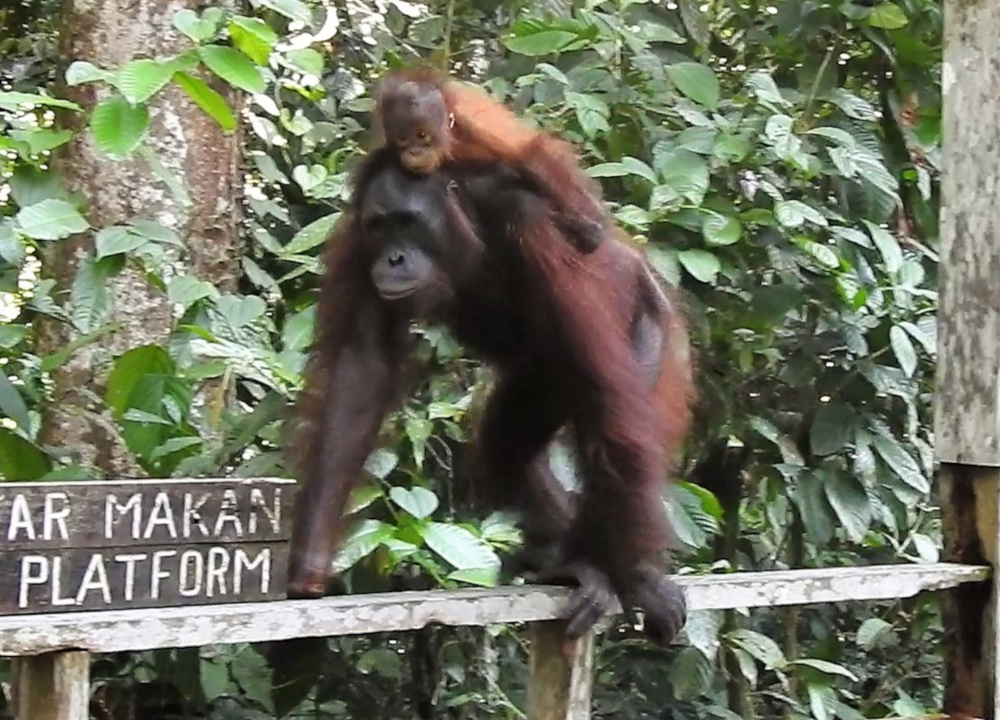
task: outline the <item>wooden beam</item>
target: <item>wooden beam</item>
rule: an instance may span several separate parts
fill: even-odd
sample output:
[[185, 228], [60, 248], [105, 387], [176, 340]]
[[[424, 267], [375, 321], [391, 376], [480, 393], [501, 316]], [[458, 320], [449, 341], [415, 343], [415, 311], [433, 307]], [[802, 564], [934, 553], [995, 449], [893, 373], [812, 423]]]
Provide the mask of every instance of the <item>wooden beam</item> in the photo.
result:
[[568, 641], [564, 634], [564, 623], [560, 621], [532, 623], [530, 634], [530, 673], [527, 700], [527, 717], [533, 720], [589, 720], [591, 713], [591, 699], [593, 683], [593, 661], [595, 634], [590, 633], [575, 641]]
[[[542, 586], [516, 586], [491, 589], [388, 593], [331, 597], [317, 600], [277, 601], [191, 607], [122, 610], [0, 617], [0, 656], [32, 655], [60, 649], [84, 649], [94, 653], [282, 640], [300, 637], [320, 637], [418, 629], [432, 623], [460, 626], [479, 626], [494, 623], [534, 622], [558, 619], [568, 598], [567, 589]], [[726, 609], [909, 597], [923, 591], [934, 591], [969, 583], [980, 583], [989, 577], [989, 568], [954, 564], [905, 564], [702, 576], [677, 576], [677, 581], [685, 588], [690, 609]]]
[[88, 652], [70, 652], [53, 652], [17, 660], [15, 666], [15, 717], [19, 720], [89, 720], [89, 674], [90, 658]]
[[[995, 206], [1000, 184], [1000, 146], [995, 135], [1000, 122], [1000, 18], [995, 3], [946, 0], [944, 7], [944, 57], [942, 67], [944, 162], [942, 181], [941, 263], [939, 270], [938, 353], [935, 396], [935, 452], [941, 464], [939, 475], [946, 560], [995, 566], [1000, 558], [1000, 307], [1000, 217]], [[993, 586], [967, 586], [946, 595], [942, 605], [946, 647], [945, 710], [949, 713], [996, 719], [1000, 702], [1000, 631], [997, 608], [1000, 578], [995, 575]]]

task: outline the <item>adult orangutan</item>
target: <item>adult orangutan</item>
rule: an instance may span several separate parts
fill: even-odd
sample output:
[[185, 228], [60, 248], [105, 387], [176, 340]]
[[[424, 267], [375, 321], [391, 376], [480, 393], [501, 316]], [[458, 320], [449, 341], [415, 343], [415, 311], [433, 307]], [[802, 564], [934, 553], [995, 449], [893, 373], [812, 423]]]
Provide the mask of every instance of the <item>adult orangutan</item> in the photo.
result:
[[[590, 255], [577, 252], [554, 222], [548, 200], [501, 166], [457, 162], [425, 177], [405, 172], [385, 147], [369, 156], [357, 175], [364, 180], [327, 244], [316, 314], [316, 336], [308, 360], [292, 456], [302, 484], [297, 502], [289, 571], [290, 597], [321, 597], [343, 531], [345, 502], [375, 444], [381, 421], [399, 400], [411, 318], [445, 323], [459, 341], [493, 365], [498, 376], [478, 433], [477, 445], [494, 501], [522, 513], [528, 557], [535, 557], [537, 580], [572, 582], [579, 587], [567, 612], [569, 636], [578, 637], [596, 622], [617, 596], [623, 605], [642, 608], [650, 637], [668, 643], [684, 623], [686, 611], [682, 590], [664, 574], [668, 539], [660, 491], [672, 457], [686, 431], [693, 391], [685, 325], [675, 303], [661, 290], [641, 255], [610, 231]], [[581, 493], [572, 498], [552, 475], [546, 459], [547, 448], [560, 428], [569, 428], [578, 445], [583, 477]]]
[[398, 160], [408, 171], [422, 175], [432, 174], [457, 163], [479, 162], [502, 165], [516, 174], [549, 201], [558, 223], [567, 237], [584, 253], [592, 252], [601, 241], [610, 223], [603, 204], [599, 185], [582, 170], [572, 146], [559, 138], [533, 128], [477, 87], [451, 79], [434, 69], [418, 67], [392, 71], [382, 80], [374, 115], [376, 133], [385, 147], [393, 149]]

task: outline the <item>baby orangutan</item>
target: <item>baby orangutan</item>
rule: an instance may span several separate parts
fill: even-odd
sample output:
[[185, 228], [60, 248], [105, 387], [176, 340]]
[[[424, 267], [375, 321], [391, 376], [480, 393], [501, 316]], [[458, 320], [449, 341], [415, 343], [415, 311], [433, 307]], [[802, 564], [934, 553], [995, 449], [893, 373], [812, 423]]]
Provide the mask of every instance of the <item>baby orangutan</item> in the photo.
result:
[[[495, 164], [526, 181], [550, 203], [557, 223], [576, 247], [583, 253], [593, 252], [600, 244], [609, 224], [598, 184], [582, 171], [572, 148], [569, 144], [522, 122], [516, 115], [475, 87], [449, 79], [429, 69], [413, 68], [391, 72], [384, 80], [375, 110], [375, 123], [385, 145], [397, 151], [399, 163], [408, 171], [420, 175], [431, 175], [447, 164], [451, 168], [467, 165]], [[480, 198], [472, 194], [473, 203], [489, 202], [491, 198]]]

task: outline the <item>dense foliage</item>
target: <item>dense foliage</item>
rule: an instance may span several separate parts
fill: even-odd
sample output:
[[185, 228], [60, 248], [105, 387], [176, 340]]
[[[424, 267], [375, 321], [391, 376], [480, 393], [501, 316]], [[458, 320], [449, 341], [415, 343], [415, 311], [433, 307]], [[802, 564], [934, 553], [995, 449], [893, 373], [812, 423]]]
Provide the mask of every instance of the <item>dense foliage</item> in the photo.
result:
[[[700, 373], [699, 413], [680, 476], [664, 504], [684, 545], [684, 573], [936, 560], [940, 525], [932, 504], [928, 404], [935, 339], [940, 6], [927, 0], [852, 2], [585, 2], [566, 7], [525, 7], [471, 0], [421, 6], [403, 2], [309, 5], [297, 0], [260, 0], [245, 16], [214, 8], [176, 13], [173, 25], [191, 41], [183, 55], [103, 69], [78, 60], [56, 72], [48, 3], [34, 1], [0, 13], [0, 101], [0, 312], [0, 476], [13, 480], [99, 475], [100, 469], [67, 465], [64, 453], [38, 443], [39, 411], [47, 400], [45, 376], [75, 349], [40, 357], [33, 352], [32, 323], [43, 314], [74, 324], [83, 344], [109, 330], [105, 283], [126, 263], [142, 266], [179, 309], [170, 345], [138, 347], [117, 359], [103, 397], [142, 468], [153, 476], [282, 474], [282, 410], [298, 388], [315, 298], [316, 252], [347, 196], [346, 176], [366, 142], [371, 83], [383, 68], [422, 56], [481, 82], [520, 111], [577, 143], [622, 224], [647, 250], [665, 281], [685, 289]], [[633, 639], [630, 627], [613, 628], [601, 641], [596, 718], [777, 717], [849, 720], [933, 707], [941, 697], [936, 608], [926, 599], [877, 605], [692, 615], [685, 644], [661, 652]], [[101, 659], [97, 705], [113, 719], [138, 702], [157, 717], [408, 717], [434, 703], [441, 717], [523, 717], [524, 653], [516, 627], [486, 632], [431, 630], [409, 635], [300, 643], [297, 666], [268, 667], [267, 648], [209, 648]], [[444, 334], [420, 328], [421, 371], [407, 405], [392, 417], [352, 505], [364, 515], [338, 561], [349, 590], [391, 589], [495, 583], [500, 555], [519, 540], [509, 517], [471, 514], [463, 490], [469, 421], [490, 378]], [[225, 128], [247, 127], [246, 243], [242, 292], [226, 295], [199, 278], [166, 274], [161, 252], [181, 239], [145, 217], [117, 227], [90, 228], [82, 199], [59, 192], [50, 158], [69, 137], [52, 110], [82, 111], [58, 97], [60, 84], [102, 83], [114, 89], [86, 118], [96, 146], [113, 157], [144, 151], [148, 99], [175, 82]], [[73, 284], [69, 315], [60, 314], [38, 274], [38, 248], [89, 229], [97, 234], [95, 250]], [[221, 411], [223, 432], [207, 433], [195, 391], [208, 378], [222, 379], [239, 400]], [[239, 117], [199, 78], [202, 68], [252, 97]], [[552, 461], [569, 479], [572, 460], [559, 454]]]

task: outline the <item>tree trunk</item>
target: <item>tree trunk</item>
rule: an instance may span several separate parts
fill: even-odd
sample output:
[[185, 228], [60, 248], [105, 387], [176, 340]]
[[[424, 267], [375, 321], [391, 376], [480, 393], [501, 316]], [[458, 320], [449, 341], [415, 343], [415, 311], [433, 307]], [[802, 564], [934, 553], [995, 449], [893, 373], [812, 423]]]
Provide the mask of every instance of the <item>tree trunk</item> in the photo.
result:
[[[239, 134], [224, 132], [176, 87], [170, 84], [149, 101], [150, 126], [144, 143], [185, 188], [191, 204], [183, 204], [153, 172], [138, 153], [118, 162], [101, 155], [77, 118], [78, 132], [56, 162], [66, 189], [85, 198], [84, 213], [95, 230], [138, 219], [152, 220], [173, 229], [184, 242], [185, 250], [170, 258], [172, 274], [197, 276], [225, 292], [234, 289], [239, 275], [239, 206], [237, 190], [241, 187]], [[166, 343], [173, 327], [172, 309], [164, 292], [151, 284], [140, 270], [127, 263], [107, 284], [108, 303], [98, 326], [114, 325], [116, 329], [81, 347], [53, 373], [53, 395], [43, 419], [41, 442], [72, 451], [75, 461], [117, 476], [142, 474], [118, 436], [103, 398], [107, 374], [115, 358], [138, 345]], [[171, 26], [175, 11], [202, 5], [194, 0], [67, 0], [61, 34], [61, 67], [82, 59], [113, 72], [132, 59], [175, 54], [191, 46], [188, 40]], [[66, 298], [79, 269], [94, 253], [94, 235], [88, 232], [49, 246], [43, 258], [46, 274], [57, 282], [52, 297], [69, 310]], [[60, 350], [81, 335], [79, 326], [47, 320], [37, 330], [37, 350], [41, 356]], [[90, 111], [109, 91], [105, 85], [86, 84], [66, 89], [65, 95]], [[203, 77], [235, 107], [238, 95], [222, 83]]]

